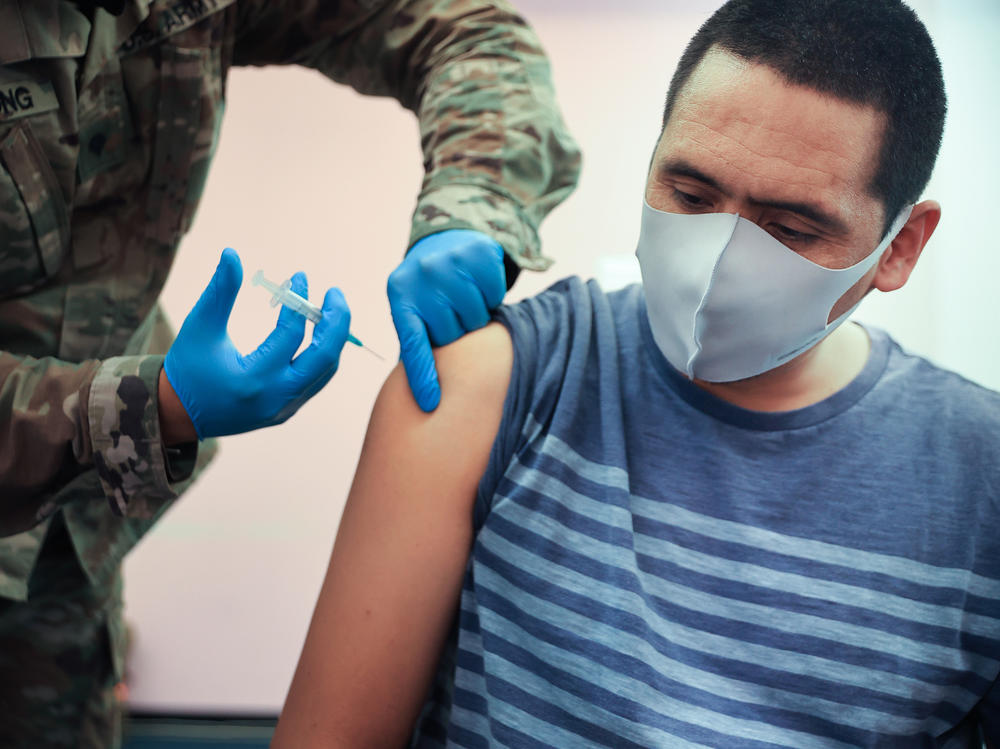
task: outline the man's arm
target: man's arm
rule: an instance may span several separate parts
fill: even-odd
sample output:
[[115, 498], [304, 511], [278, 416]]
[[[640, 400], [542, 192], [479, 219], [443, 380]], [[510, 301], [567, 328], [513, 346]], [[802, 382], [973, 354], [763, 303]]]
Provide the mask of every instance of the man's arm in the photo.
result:
[[441, 648], [454, 617], [473, 534], [472, 515], [474, 501], [500, 422], [513, 360], [510, 336], [502, 326], [494, 323], [439, 351], [438, 361], [443, 393], [440, 408], [428, 415], [415, 405], [401, 367], [397, 367], [387, 380], [377, 400], [331, 558], [298, 666], [274, 737], [274, 747], [381, 747], [402, 745], [410, 733], [431, 680]]

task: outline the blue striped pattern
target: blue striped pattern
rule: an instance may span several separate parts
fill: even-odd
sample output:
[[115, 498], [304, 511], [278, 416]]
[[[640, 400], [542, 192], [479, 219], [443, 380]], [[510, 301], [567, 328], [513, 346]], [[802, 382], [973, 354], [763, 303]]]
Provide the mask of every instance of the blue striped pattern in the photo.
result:
[[[896, 377], [905, 361], [882, 337], [865, 376], [870, 382], [841, 403], [813, 413], [815, 423], [784, 430], [776, 422], [764, 435], [737, 426], [728, 444], [715, 419], [657, 379], [642, 380], [658, 367], [643, 346], [641, 297], [634, 290], [612, 298], [572, 280], [503, 313], [515, 341], [515, 370], [504, 418], [477, 506], [477, 535], [463, 589], [457, 626], [413, 742], [415, 746], [512, 747], [776, 747], [977, 746], [974, 709], [1000, 701], [1000, 574], [995, 522], [981, 540], [970, 512], [997, 513], [1000, 496], [982, 504], [976, 494], [945, 511], [933, 506], [938, 533], [954, 532], [963, 545], [926, 540], [925, 522], [832, 529], [853, 506], [817, 496], [809, 513], [782, 512], [783, 503], [809, 501], [781, 493], [791, 481], [776, 480], [809, 441], [844, 441], [832, 423], [850, 412], [859, 419], [878, 406], [879, 388]], [[898, 515], [900, 495], [915, 506], [904, 516], [920, 518], [918, 488], [897, 476], [867, 488], [854, 475], [847, 484], [877, 513], [877, 503], [891, 500]], [[761, 450], [782, 469], [763, 481], [733, 488], [718, 455], [739, 463], [748, 449], [760, 473]], [[979, 486], [998, 488], [996, 464], [972, 466]], [[682, 433], [678, 444], [668, 452], [654, 438], [669, 423]], [[997, 397], [976, 390], [998, 421]], [[853, 544], [831, 542], [840, 534], [853, 533]], [[838, 486], [831, 464], [825, 486]], [[712, 434], [710, 447], [701, 441], [698, 430]], [[872, 450], [859, 445], [873, 471]]]

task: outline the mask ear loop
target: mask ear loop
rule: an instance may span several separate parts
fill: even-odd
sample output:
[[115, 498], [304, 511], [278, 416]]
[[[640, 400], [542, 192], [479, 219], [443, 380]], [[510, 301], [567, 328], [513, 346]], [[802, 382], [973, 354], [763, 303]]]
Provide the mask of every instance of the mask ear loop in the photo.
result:
[[[911, 204], [903, 207], [886, 233], [877, 246], [870, 254], [853, 266], [845, 270], [857, 269], [864, 264], [864, 270], [858, 275], [859, 279], [880, 261], [885, 252], [905, 226], [915, 205]], [[864, 299], [863, 297], [833, 321], [828, 320], [830, 315], [839, 298], [831, 302], [830, 309], [827, 313], [827, 322], [824, 337], [830, 333], [845, 321], [854, 312]]]

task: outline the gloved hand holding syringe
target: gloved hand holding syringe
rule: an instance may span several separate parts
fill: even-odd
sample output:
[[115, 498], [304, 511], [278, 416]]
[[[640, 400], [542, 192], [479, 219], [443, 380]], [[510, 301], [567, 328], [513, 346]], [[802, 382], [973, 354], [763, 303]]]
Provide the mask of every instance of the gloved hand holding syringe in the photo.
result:
[[[167, 385], [172, 389], [198, 439], [246, 432], [286, 421], [333, 377], [339, 366], [340, 354], [348, 339], [351, 314], [343, 295], [336, 287], [326, 290], [321, 315], [317, 314], [309, 345], [299, 352], [305, 335], [306, 320], [301, 307], [283, 306], [274, 327], [255, 349], [243, 355], [228, 335], [229, 318], [243, 279], [242, 264], [235, 249], [225, 248], [211, 280], [184, 321], [164, 359], [158, 394], [166, 399], [156, 407], [166, 411], [172, 436], [186, 435], [185, 425], [173, 407]], [[284, 296], [287, 300], [290, 293], [304, 302], [308, 295], [305, 273], [295, 273]]]
[[[271, 307], [276, 306], [280, 303], [285, 307], [305, 317], [315, 324], [319, 323], [322, 317], [321, 309], [290, 289], [291, 279], [286, 280], [280, 285], [273, 282], [264, 277], [262, 270], [258, 270], [252, 278], [252, 285], [261, 286], [272, 294]], [[347, 340], [353, 344], [364, 349], [384, 361], [384, 357], [362, 343], [357, 337], [349, 333]]]

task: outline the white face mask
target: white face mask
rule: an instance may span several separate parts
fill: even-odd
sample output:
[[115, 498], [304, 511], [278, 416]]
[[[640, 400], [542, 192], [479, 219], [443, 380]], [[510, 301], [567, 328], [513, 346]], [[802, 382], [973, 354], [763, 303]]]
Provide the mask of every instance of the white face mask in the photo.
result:
[[850, 316], [857, 304], [827, 324], [832, 307], [878, 260], [909, 217], [912, 206], [903, 210], [881, 243], [867, 257], [849, 268], [831, 269], [813, 263], [787, 247], [751, 221], [734, 214], [677, 214], [661, 212], [644, 203], [641, 232], [636, 253], [641, 269], [649, 322], [655, 341], [668, 362], [689, 377], [717, 383], [747, 378], [776, 368], [815, 345]]

